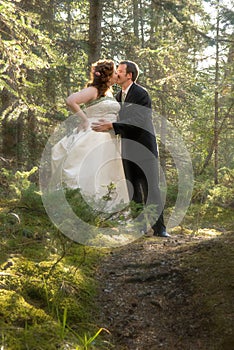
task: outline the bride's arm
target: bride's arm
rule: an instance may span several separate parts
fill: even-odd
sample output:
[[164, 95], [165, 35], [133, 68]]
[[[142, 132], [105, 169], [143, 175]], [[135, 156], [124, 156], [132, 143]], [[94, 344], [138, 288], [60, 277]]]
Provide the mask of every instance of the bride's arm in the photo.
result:
[[81, 104], [85, 104], [91, 101], [96, 99], [98, 94], [97, 89], [94, 87], [88, 87], [78, 92], [72, 94], [66, 99], [66, 103], [70, 110], [82, 120], [81, 124], [81, 128], [85, 130], [86, 130], [89, 125], [87, 116], [85, 114], [82, 110], [80, 106]]

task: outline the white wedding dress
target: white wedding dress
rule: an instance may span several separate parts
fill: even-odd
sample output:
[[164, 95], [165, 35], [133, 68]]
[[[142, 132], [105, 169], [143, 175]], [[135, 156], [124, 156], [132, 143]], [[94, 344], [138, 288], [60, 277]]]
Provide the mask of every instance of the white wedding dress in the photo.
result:
[[[59, 175], [59, 182], [69, 188], [74, 189], [79, 188], [84, 199], [90, 203], [95, 202], [100, 204], [100, 199], [105, 204], [105, 210], [110, 211], [121, 204], [129, 202], [128, 194], [121, 157], [120, 146], [120, 139], [115, 135], [113, 131], [107, 132], [96, 132], [91, 129], [91, 123], [103, 118], [111, 122], [116, 121], [120, 107], [118, 102], [112, 97], [102, 97], [84, 106], [83, 112], [87, 115], [90, 124], [88, 130], [78, 132], [74, 129], [72, 135], [64, 137], [52, 147], [52, 178]], [[103, 199], [109, 193], [109, 200]]]

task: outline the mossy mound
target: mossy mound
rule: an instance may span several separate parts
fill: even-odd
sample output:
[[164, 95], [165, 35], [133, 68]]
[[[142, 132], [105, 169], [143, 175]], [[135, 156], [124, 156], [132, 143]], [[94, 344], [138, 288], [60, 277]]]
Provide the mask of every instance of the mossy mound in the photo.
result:
[[0, 263], [1, 267], [0, 296], [0, 326], [2, 337], [1, 345], [4, 350], [22, 350], [27, 349], [34, 350], [82, 349], [81, 344], [85, 334], [95, 334], [99, 327], [92, 323], [92, 313], [95, 300], [95, 282], [92, 277], [97, 261], [100, 256], [100, 251], [80, 245], [66, 238], [53, 226], [39, 205], [31, 206], [33, 200], [32, 198], [29, 205], [25, 206], [19, 201], [5, 200], [1, 204], [0, 217], [1, 221], [0, 232], [1, 236], [0, 240], [1, 250]]

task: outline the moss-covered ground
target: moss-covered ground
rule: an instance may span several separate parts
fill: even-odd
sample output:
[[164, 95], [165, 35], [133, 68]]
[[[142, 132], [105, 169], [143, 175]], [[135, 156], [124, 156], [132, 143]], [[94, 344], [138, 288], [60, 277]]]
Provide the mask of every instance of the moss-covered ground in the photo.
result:
[[[97, 336], [91, 345], [87, 342], [104, 326], [97, 321], [99, 310], [95, 310], [97, 289], [96, 272], [103, 257], [111, 256], [110, 251], [83, 246], [68, 239], [57, 230], [50, 221], [45, 212], [36, 188], [29, 183], [25, 185], [20, 179], [13, 191], [5, 183], [0, 202], [0, 310], [1, 350], [52, 350], [113, 349], [112, 342], [108, 342], [108, 337]], [[204, 236], [204, 240], [190, 242], [186, 240], [175, 247], [168, 245], [168, 257], [173, 256], [183, 275], [184, 287], [190, 289], [188, 308], [181, 309], [187, 312], [194, 312], [197, 322], [197, 331], [201, 332], [202, 327], [209, 329], [206, 346], [201, 345], [200, 349], [232, 350], [234, 346], [233, 319], [234, 281], [233, 208], [230, 201], [224, 205], [220, 205], [221, 197], [217, 194], [210, 199], [206, 195], [206, 201], [195, 199], [180, 227], [176, 228], [172, 235], [183, 232], [183, 235]], [[181, 314], [178, 323], [185, 324], [187, 318]], [[181, 350], [197, 350], [197, 348], [189, 347]], [[165, 254], [167, 254], [167, 245], [165, 244]], [[21, 185], [26, 191], [20, 191]], [[190, 337], [197, 336], [193, 333]]]
[[98, 331], [97, 325], [93, 323], [90, 316], [94, 306], [95, 292], [95, 282], [93, 275], [96, 269], [97, 262], [100, 258], [101, 251], [75, 243], [64, 236], [53, 226], [43, 209], [39, 196], [33, 194], [34, 198], [29, 201], [22, 200], [2, 199], [0, 203], [0, 247], [1, 251], [0, 258], [1, 271], [0, 276], [0, 321], [1, 337], [0, 342], [2, 350], [42, 349], [46, 350], [63, 349], [83, 349], [83, 343]]

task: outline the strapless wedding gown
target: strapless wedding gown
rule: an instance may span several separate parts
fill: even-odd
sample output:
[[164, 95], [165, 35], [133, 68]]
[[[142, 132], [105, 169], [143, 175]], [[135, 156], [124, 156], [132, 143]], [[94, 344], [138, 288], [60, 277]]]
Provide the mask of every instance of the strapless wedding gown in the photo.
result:
[[110, 197], [108, 201], [104, 200], [106, 207], [111, 210], [121, 203], [129, 203], [128, 193], [122, 164], [119, 138], [115, 135], [113, 131], [107, 132], [96, 132], [91, 129], [91, 123], [103, 118], [111, 122], [116, 122], [120, 107], [118, 102], [113, 97], [102, 97], [86, 105], [83, 111], [87, 115], [90, 125], [86, 131], [81, 130], [78, 134], [75, 129], [70, 136], [66, 136], [53, 146], [52, 151], [52, 177], [59, 174], [59, 183], [65, 185], [65, 187], [74, 189], [79, 188], [83, 197], [91, 203], [93, 199], [96, 201], [104, 198], [109, 193]]

